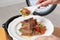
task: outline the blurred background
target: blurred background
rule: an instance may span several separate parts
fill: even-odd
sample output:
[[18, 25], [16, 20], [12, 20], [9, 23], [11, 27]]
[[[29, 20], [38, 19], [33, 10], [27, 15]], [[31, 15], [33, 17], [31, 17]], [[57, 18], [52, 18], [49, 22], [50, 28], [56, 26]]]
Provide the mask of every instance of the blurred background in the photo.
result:
[[[27, 6], [26, 1], [27, 0], [0, 0], [0, 28], [4, 22], [5, 23], [9, 18], [10, 18], [14, 16], [19, 15], [19, 9], [23, 7], [26, 7]], [[42, 16], [45, 17], [51, 20], [54, 25], [54, 26], [59, 27], [60, 27], [60, 6], [59, 3], [53, 12], [50, 12], [52, 13], [46, 16]]]

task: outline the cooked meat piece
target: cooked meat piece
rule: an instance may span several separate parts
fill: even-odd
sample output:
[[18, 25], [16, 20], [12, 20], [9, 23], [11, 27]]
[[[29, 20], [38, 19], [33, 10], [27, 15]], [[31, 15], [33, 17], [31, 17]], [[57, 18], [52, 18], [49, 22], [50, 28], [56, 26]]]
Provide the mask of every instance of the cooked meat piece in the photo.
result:
[[[29, 23], [31, 25], [29, 26], [31, 30], [35, 25], [37, 25], [37, 21], [34, 19], [33, 18], [30, 18], [31, 19], [25, 20], [22, 22], [22, 25], [25, 25], [26, 23], [28, 24]], [[29, 22], [27, 23], [27, 22]], [[28, 25], [27, 26], [28, 26]]]
[[23, 12], [27, 14], [30, 14], [30, 11], [28, 9], [24, 8], [23, 7]]
[[25, 16], [29, 15], [30, 13], [30, 11], [28, 9], [24, 8], [23, 7], [20, 11], [20, 15], [21, 14]]
[[[29, 23], [25, 23], [20, 30], [21, 31], [24, 33], [31, 33], [32, 32], [30, 28], [30, 24]], [[28, 30], [28, 31], [27, 32], [27, 30]]]
[[28, 20], [30, 24], [34, 24], [35, 26], [37, 24], [37, 20], [32, 18], [31, 18]]
[[30, 27], [32, 30], [34, 26], [37, 25], [37, 21], [36, 20], [31, 18], [29, 21], [30, 25]]
[[33, 32], [31, 30], [27, 30], [23, 28], [22, 28], [18, 31], [20, 31], [24, 34], [29, 33], [29, 34]]
[[28, 22], [24, 23], [25, 24], [21, 27], [23, 28], [27, 28], [27, 30], [30, 30], [30, 24]]

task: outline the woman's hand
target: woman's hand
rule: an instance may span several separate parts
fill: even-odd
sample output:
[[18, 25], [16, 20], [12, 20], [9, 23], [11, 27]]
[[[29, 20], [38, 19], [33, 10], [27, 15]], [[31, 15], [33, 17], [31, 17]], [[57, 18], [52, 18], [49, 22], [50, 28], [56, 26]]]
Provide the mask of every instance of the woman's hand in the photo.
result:
[[46, 6], [50, 4], [56, 4], [60, 3], [60, 0], [37, 0], [36, 4], [42, 4], [42, 6]]

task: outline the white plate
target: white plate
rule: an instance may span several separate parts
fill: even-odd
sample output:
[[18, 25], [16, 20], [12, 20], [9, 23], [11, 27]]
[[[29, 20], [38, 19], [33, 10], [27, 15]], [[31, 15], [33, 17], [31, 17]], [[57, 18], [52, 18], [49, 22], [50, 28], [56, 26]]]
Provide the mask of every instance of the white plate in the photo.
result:
[[[18, 40], [33, 40], [38, 37], [44, 36], [48, 36], [52, 34], [54, 30], [54, 27], [51, 21], [46, 18], [40, 16], [34, 15], [28, 15], [30, 16], [20, 17], [19, 17], [15, 19], [10, 23], [8, 27], [8, 31], [11, 37], [12, 37]], [[21, 32], [19, 32], [19, 28], [21, 28], [21, 23], [20, 22], [27, 19], [32, 18], [33, 17], [34, 19], [38, 19], [36, 20], [40, 22], [44, 25], [45, 25], [47, 30], [46, 30], [45, 34], [41, 35], [36, 35], [29, 38], [30, 37], [25, 36], [21, 36]]]

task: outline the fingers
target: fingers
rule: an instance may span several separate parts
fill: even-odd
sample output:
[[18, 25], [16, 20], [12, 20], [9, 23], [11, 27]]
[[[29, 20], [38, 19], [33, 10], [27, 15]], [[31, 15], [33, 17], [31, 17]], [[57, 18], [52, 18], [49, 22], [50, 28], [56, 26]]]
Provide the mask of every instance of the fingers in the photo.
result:
[[48, 5], [49, 4], [46, 5], [42, 4], [37, 8], [39, 9], [41, 7], [47, 7]]
[[40, 4], [43, 0], [37, 0], [36, 4]]
[[52, 1], [46, 0], [48, 1], [45, 1], [41, 3], [43, 5], [41, 6], [46, 6], [52, 3], [50, 2]]
[[[50, 0], [39, 0], [35, 3], [38, 4], [42, 4], [40, 5], [44, 7], [46, 7], [53, 2]], [[41, 2], [42, 2], [43, 3], [41, 3]], [[40, 6], [39, 6], [39, 7], [40, 7]]]

